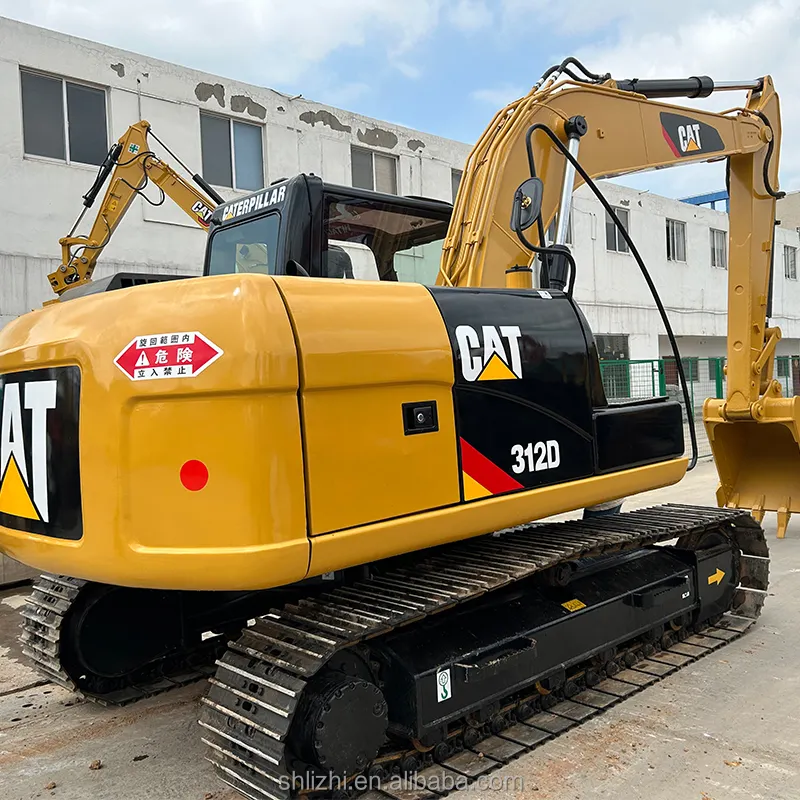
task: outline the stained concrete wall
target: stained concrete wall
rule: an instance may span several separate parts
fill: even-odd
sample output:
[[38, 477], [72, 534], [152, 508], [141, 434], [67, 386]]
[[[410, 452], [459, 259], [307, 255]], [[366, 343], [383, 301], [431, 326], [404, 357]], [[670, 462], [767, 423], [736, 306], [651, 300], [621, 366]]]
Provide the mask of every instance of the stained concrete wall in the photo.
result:
[[[154, 130], [191, 168], [201, 171], [200, 110], [205, 110], [262, 126], [266, 182], [301, 172], [313, 173], [330, 182], [350, 184], [351, 144], [371, 149], [398, 159], [398, 192], [452, 200], [451, 167], [462, 167], [470, 146], [298, 98], [294, 100], [276, 91], [227, 79], [6, 19], [0, 17], [0, 173], [3, 190], [0, 202], [3, 235], [0, 239], [0, 324], [37, 306], [51, 295], [45, 275], [60, 263], [58, 239], [66, 234], [81, 209], [81, 197], [92, 183], [97, 168], [23, 154], [20, 68], [27, 68], [104, 88], [107, 94], [108, 140], [115, 141], [136, 119], [147, 118]], [[206, 235], [170, 202], [156, 209], [138, 198], [103, 254], [96, 276], [121, 269], [199, 274]], [[217, 187], [226, 200], [244, 194]]]
[[777, 217], [780, 221], [782, 227], [794, 229], [800, 232], [800, 190], [793, 192], [788, 192], [785, 196], [777, 202]]

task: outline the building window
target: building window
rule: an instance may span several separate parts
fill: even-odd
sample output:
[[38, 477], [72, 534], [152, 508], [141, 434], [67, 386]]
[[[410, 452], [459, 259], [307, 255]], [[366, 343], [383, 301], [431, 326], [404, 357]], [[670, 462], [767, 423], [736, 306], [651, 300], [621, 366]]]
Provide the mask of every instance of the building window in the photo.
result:
[[777, 364], [777, 377], [781, 378], [785, 378], [789, 377], [790, 373], [790, 357], [786, 356], [779, 357], [776, 358]]
[[238, 190], [253, 191], [264, 188], [264, 170], [261, 126], [243, 122], [212, 114], [200, 112], [203, 176], [209, 183]]
[[797, 248], [785, 244], [783, 252], [785, 278], [792, 280], [797, 280], [796, 256]]
[[595, 338], [599, 359], [602, 361], [607, 360], [629, 360], [629, 351], [628, 334], [621, 335], [596, 335]]
[[352, 183], [354, 187], [391, 194], [397, 194], [397, 158], [358, 147], [351, 147], [351, 171]]
[[727, 269], [727, 236], [725, 231], [715, 229], [711, 228], [710, 233], [711, 265], [718, 268]]
[[462, 170], [451, 169], [451, 182], [452, 202], [455, 203], [458, 191], [463, 174]]
[[686, 226], [684, 222], [670, 219], [666, 219], [666, 226], [667, 254], [667, 259], [671, 261], [686, 262]]
[[[556, 236], [558, 220], [558, 214], [556, 214], [545, 233], [545, 241], [548, 246], [554, 243]], [[566, 240], [565, 244], [572, 245], [573, 241], [572, 230], [573, 223], [572, 216], [572, 212], [570, 209], [570, 213], [568, 223]]]
[[[606, 212], [605, 222], [606, 224], [606, 250], [624, 253], [629, 253], [628, 245], [611, 216]], [[614, 210], [619, 220], [626, 232], [629, 232], [629, 212], [627, 209], [615, 207]]]
[[106, 95], [105, 90], [57, 78], [21, 70], [21, 84], [24, 152], [28, 155], [41, 156], [65, 161], [69, 163], [101, 164], [107, 155], [108, 149], [106, 106]]
[[600, 370], [605, 393], [608, 398], [628, 398], [632, 396], [631, 375], [631, 366], [629, 362], [629, 344], [627, 335], [596, 335], [595, 338], [600, 366]]

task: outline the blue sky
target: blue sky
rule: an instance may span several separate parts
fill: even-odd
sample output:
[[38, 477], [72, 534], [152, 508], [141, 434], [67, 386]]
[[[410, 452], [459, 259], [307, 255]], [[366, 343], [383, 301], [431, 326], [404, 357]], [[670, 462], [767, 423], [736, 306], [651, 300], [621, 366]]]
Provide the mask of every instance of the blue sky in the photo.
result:
[[[791, 135], [800, 125], [800, 47], [800, 0], [708, 0], [679, 11], [676, 4], [643, 0], [563, 0], [562, 4], [544, 0], [211, 0], [142, 0], [125, 7], [129, 13], [109, 14], [108, 0], [0, 0], [0, 14], [217, 74], [276, 89], [465, 142], [474, 142], [499, 107], [525, 93], [547, 67], [574, 53], [591, 69], [621, 77], [678, 77], [706, 73], [718, 80], [748, 79], [772, 73], [782, 96], [785, 134], [781, 166], [782, 189], [800, 189], [800, 137]], [[721, 187], [725, 176], [720, 164], [679, 168], [624, 178], [624, 183], [676, 197], [713, 190]], [[707, 107], [719, 109], [743, 103], [744, 94], [710, 98]]]

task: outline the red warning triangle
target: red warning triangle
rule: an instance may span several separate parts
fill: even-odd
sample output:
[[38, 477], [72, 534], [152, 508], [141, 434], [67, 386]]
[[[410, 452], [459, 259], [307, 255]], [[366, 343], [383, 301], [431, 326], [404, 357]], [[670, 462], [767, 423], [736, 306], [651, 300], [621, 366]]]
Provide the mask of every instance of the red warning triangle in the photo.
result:
[[28, 493], [15, 458], [12, 453], [0, 486], [0, 512], [13, 516], [40, 521], [40, 517]]
[[136, 367], [145, 367], [149, 366], [149, 361], [145, 351], [142, 351], [136, 363]]

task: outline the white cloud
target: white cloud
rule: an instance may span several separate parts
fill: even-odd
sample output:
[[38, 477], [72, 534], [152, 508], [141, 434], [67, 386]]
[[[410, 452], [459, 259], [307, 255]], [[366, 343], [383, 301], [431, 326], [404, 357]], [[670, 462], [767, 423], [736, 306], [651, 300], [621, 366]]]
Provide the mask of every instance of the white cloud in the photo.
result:
[[495, 87], [478, 89], [471, 92], [470, 97], [474, 100], [487, 104], [498, 110], [504, 107], [515, 100], [525, 95], [530, 91], [530, 87], [516, 86], [509, 84], [506, 84]]
[[458, 0], [455, 5], [448, 8], [447, 19], [453, 26], [462, 31], [471, 32], [485, 28], [492, 24], [493, 16], [484, 0]]
[[391, 63], [401, 74], [410, 79], [417, 79], [421, 77], [422, 71], [420, 67], [402, 59], [393, 58]]
[[[596, 30], [597, 44], [583, 46], [575, 53], [590, 70], [603, 73], [609, 72], [616, 78], [661, 78], [709, 75], [716, 81], [750, 80], [771, 73], [782, 101], [783, 135], [781, 158], [781, 189], [800, 189], [800, 138], [795, 134], [800, 127], [800, 87], [797, 82], [800, 71], [800, 0], [709, 0], [693, 6], [690, 14], [678, 14], [674, 4], [649, 3], [625, 4], [613, 0], [602, 6], [617, 22], [610, 31], [605, 20], [593, 20], [590, 0], [577, 0], [580, 13], [562, 14], [552, 11], [552, 21], [563, 35], [574, 31], [574, 17], [583, 16], [583, 25]], [[724, 168], [719, 165], [665, 170], [619, 181], [675, 196], [683, 196], [724, 187]], [[720, 110], [744, 103], [744, 92], [716, 94], [704, 101], [674, 99], [675, 104]], [[547, 15], [546, 5], [538, 0], [503, 0], [507, 9], [538, 6]]]
[[541, 32], [546, 32], [548, 37], [558, 34], [582, 34], [616, 22], [618, 18], [645, 11], [649, 14], [655, 11], [657, 3], [652, 0], [641, 0], [637, 3], [631, 3], [627, 0], [571, 0], [567, 3], [558, 3], [551, 0], [500, 0], [504, 27], [514, 29], [526, 26]]
[[228, 77], [274, 86], [292, 84], [312, 74], [314, 66], [336, 51], [378, 42], [389, 53], [390, 61], [412, 49], [437, 27], [442, 0], [404, 0], [401, 4], [384, 0], [189, 0], [138, 0], [125, 6], [125, 13], [111, 13], [107, 0], [0, 0], [0, 14], [16, 19]]

